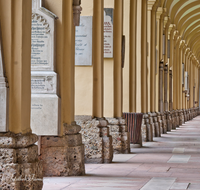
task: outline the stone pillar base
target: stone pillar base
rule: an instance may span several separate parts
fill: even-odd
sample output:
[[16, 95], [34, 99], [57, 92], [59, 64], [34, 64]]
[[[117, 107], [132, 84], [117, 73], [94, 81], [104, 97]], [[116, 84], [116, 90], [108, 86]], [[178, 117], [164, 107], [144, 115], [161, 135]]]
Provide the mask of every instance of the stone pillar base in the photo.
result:
[[175, 113], [176, 117], [175, 115], [176, 119], [176, 127], [179, 127], [179, 111], [177, 110], [175, 110]]
[[108, 122], [109, 132], [112, 137], [113, 141], [112, 143], [113, 147], [113, 149], [114, 153], [119, 154], [121, 153], [124, 154], [130, 153], [130, 133], [128, 132], [128, 128], [126, 124], [126, 120], [122, 118], [106, 118], [106, 119]]
[[148, 140], [148, 129], [150, 126], [149, 122], [149, 118], [148, 114], [144, 114], [143, 116], [142, 129], [142, 140], [143, 142], [147, 142]]
[[146, 119], [146, 122], [150, 121], [149, 122], [149, 124], [147, 124], [147, 141], [149, 142], [153, 142], [154, 130], [153, 113], [152, 115], [152, 113], [148, 113], [149, 119]]
[[81, 127], [81, 129], [80, 133], [82, 134], [83, 143], [85, 146], [85, 152], [84, 150], [85, 158], [85, 162], [88, 163], [111, 163], [113, 158], [113, 144], [112, 146], [113, 141], [112, 137], [109, 133], [109, 129], [107, 121], [103, 118], [94, 118], [93, 120], [91, 116], [76, 116], [76, 121]]
[[163, 125], [163, 134], [166, 134], [167, 132], [167, 128], [166, 117], [165, 113], [161, 113], [161, 117]]
[[182, 118], [183, 115], [182, 110], [178, 110], [179, 121], [179, 125], [180, 127], [183, 123]]
[[153, 137], [160, 137], [161, 136], [160, 127], [157, 116], [157, 113], [153, 113], [153, 120], [154, 124], [153, 133]]
[[169, 133], [172, 129], [172, 117], [170, 112], [168, 112], [170, 111], [166, 112], [167, 124], [167, 131], [169, 131]]
[[57, 137], [59, 136], [42, 136], [40, 142], [41, 146], [40, 151], [40, 159], [43, 163], [43, 175], [46, 176], [76, 176], [83, 175], [85, 174], [84, 157], [84, 146], [82, 143], [82, 137], [80, 133], [81, 127], [75, 124], [77, 123], [73, 121], [71, 125], [64, 124], [64, 129], [63, 136]]
[[163, 132], [163, 126], [162, 128], [163, 125], [161, 117], [160, 112], [157, 112], [157, 117], [159, 129], [157, 130], [159, 130], [158, 133], [159, 134], [158, 137], [161, 137], [161, 135]]
[[171, 111], [172, 123], [172, 129], [176, 129], [175, 118], [175, 111], [173, 110]]
[[26, 189], [35, 190], [41, 190], [43, 186], [43, 182], [42, 167], [41, 162], [38, 161], [38, 147], [34, 143], [38, 142], [38, 138], [36, 135], [29, 133], [31, 134], [20, 135], [22, 134], [14, 134], [9, 132], [7, 133], [0, 133], [0, 189], [5, 190], [28, 190]]

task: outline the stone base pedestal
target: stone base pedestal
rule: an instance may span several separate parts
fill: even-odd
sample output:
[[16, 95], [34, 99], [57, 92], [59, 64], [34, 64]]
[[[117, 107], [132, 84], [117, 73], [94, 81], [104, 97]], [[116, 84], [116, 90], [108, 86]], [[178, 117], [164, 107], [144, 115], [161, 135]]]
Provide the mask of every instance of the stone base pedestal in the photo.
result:
[[167, 129], [166, 116], [164, 112], [162, 114], [161, 112], [161, 116], [163, 125], [162, 129], [163, 127], [163, 134], [166, 134], [167, 133]]
[[88, 163], [111, 163], [113, 158], [113, 144], [112, 146], [113, 141], [112, 137], [109, 133], [109, 127], [106, 125], [108, 124], [106, 120], [94, 118], [93, 120], [91, 116], [76, 116], [76, 120], [77, 124], [81, 126], [81, 130], [80, 132], [82, 135], [83, 144], [85, 145], [85, 162]]
[[167, 131], [169, 131], [169, 133], [172, 129], [172, 117], [170, 112], [168, 112], [170, 111], [166, 112], [167, 124]]
[[37, 143], [38, 137], [32, 133], [24, 135], [19, 134], [17, 135], [9, 132], [7, 133], [0, 133], [0, 189], [5, 190], [41, 190], [43, 186], [42, 166], [38, 159], [38, 147], [33, 143]]
[[182, 121], [183, 118], [183, 115], [182, 110], [178, 110], [179, 121], [179, 125], [180, 127], [183, 123], [183, 119]]
[[153, 136], [156, 137], [160, 137], [161, 136], [160, 127], [157, 116], [157, 113], [153, 113], [152, 115], [153, 115], [154, 128], [153, 129]]
[[149, 124], [146, 124], [147, 128], [147, 141], [149, 142], [153, 142], [154, 130], [153, 113], [152, 115], [152, 113], [148, 113], [148, 119], [146, 119], [146, 122], [150, 121], [149, 122]]
[[161, 137], [162, 132], [163, 134], [163, 129], [162, 125], [163, 125], [161, 117], [160, 112], [157, 112], [158, 126], [159, 124], [158, 131], [159, 129], [158, 134], [159, 134], [158, 137]]
[[112, 137], [113, 141], [112, 146], [113, 144], [113, 149], [114, 153], [118, 154], [123, 153], [125, 154], [130, 153], [130, 133], [128, 132], [128, 128], [126, 124], [126, 120], [121, 118], [115, 119], [117, 118], [106, 118], [107, 122], [108, 120], [108, 125], [110, 134]]
[[176, 127], [179, 127], [179, 121], [180, 123], [179, 118], [179, 111], [177, 110], [175, 110], [176, 123]]
[[73, 122], [72, 123], [71, 125], [64, 124], [64, 129], [63, 136], [58, 137], [54, 136], [42, 136], [39, 144], [41, 144], [40, 153], [40, 159], [43, 163], [43, 175], [46, 176], [76, 176], [83, 175], [85, 174], [84, 157], [84, 146], [82, 143], [82, 137], [80, 133], [81, 127], [75, 124], [77, 123]]
[[141, 132], [142, 138], [142, 142], [147, 142], [148, 136], [148, 128], [150, 127], [149, 122], [148, 114], [143, 114], [143, 118]]

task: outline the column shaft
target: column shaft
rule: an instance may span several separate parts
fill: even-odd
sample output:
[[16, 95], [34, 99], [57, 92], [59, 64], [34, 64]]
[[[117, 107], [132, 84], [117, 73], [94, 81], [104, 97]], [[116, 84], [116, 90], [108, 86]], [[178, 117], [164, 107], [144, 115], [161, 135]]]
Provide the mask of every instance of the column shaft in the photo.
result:
[[94, 0], [93, 3], [94, 8], [93, 9], [93, 48], [92, 56], [93, 68], [93, 117], [99, 117], [99, 118], [103, 117], [103, 70], [104, 50], [104, 35], [103, 37], [104, 31], [104, 0]]
[[130, 89], [130, 94], [129, 99], [130, 97], [129, 110], [131, 112], [136, 112], [136, 27], [137, 9], [137, 1], [133, 0], [135, 1], [130, 1], [130, 37], [129, 35], [130, 41], [130, 52], [129, 56], [130, 56], [129, 63], [130, 67], [129, 72], [129, 77], [130, 83], [129, 81]]
[[148, 101], [148, 97], [147, 76], [147, 47], [146, 49], [147, 41], [147, 2], [146, 0], [142, 0], [142, 24], [141, 29], [142, 33], [141, 40], [141, 73], [142, 71], [141, 80], [141, 91], [142, 99], [141, 101], [142, 107], [141, 109], [142, 113], [146, 113], [147, 111]]
[[156, 20], [156, 11], [154, 7], [153, 8], [151, 11], [151, 55], [150, 72], [150, 77], [151, 85], [150, 89], [151, 87], [150, 94], [150, 111], [153, 112], [155, 111], [156, 90], [155, 85], [156, 84], [155, 77], [155, 44], [156, 46], [155, 42], [156, 26], [155, 28], [156, 24], [155, 22]]
[[122, 43], [123, 27], [123, 0], [115, 0], [114, 3], [115, 10], [114, 13], [114, 56], [114, 117], [121, 117], [122, 115], [122, 89], [123, 91], [122, 82], [122, 59], [121, 61], [122, 55], [121, 47]]
[[2, 32], [3, 46], [4, 60], [6, 73], [10, 90], [9, 107], [9, 131], [16, 133], [27, 133], [31, 131], [30, 126], [30, 120], [31, 98], [31, 74], [30, 70], [31, 64], [31, 27], [32, 9], [31, 11], [32, 4], [32, 0], [20, 0], [14, 1], [6, 0], [8, 1], [0, 0], [0, 16]]
[[173, 93], [172, 88], [173, 90], [172, 76], [172, 70], [169, 70], [169, 110], [172, 111], [173, 109], [173, 102], [172, 97], [173, 99]]
[[168, 111], [168, 103], [167, 99], [168, 89], [168, 65], [165, 65], [164, 70], [164, 111]]
[[163, 61], [161, 61], [159, 67], [159, 111], [162, 112], [163, 112]]
[[69, 1], [63, 1], [62, 10], [62, 14], [63, 12], [61, 19], [62, 21], [63, 39], [62, 43], [63, 47], [63, 58], [60, 70], [61, 75], [60, 79], [61, 83], [61, 93], [62, 103], [61, 110], [62, 108], [61, 115], [61, 125], [64, 123], [71, 124], [72, 121], [74, 121], [74, 102], [75, 104], [74, 95], [74, 88], [75, 82], [74, 80], [75, 70], [75, 27], [73, 21], [73, 12], [72, 7], [73, 1], [71, 0], [67, 0]]

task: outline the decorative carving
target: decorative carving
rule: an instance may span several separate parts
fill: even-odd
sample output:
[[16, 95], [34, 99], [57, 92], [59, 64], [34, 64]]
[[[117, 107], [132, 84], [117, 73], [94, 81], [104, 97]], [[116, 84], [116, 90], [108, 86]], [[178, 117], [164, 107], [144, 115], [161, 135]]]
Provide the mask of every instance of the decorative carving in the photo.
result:
[[44, 17], [36, 13], [32, 13], [32, 19], [38, 20], [39, 22], [43, 24], [43, 25], [46, 30], [47, 35], [49, 33], [50, 33], [51, 30], [50, 29], [49, 25]]
[[73, 0], [73, 21], [75, 26], [79, 26], [80, 22], [80, 16], [82, 9], [81, 5], [80, 7], [81, 1], [82, 0]]

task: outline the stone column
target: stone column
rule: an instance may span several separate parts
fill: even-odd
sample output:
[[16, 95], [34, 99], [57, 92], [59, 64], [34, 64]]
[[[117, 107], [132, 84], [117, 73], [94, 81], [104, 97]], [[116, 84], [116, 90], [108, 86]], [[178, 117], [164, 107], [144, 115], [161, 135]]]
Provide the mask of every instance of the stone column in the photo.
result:
[[114, 35], [113, 33], [114, 37], [113, 42], [114, 42], [113, 47], [114, 47], [113, 51], [114, 55], [114, 117], [121, 117], [122, 115], [122, 88], [123, 90], [122, 83], [122, 52], [121, 50], [123, 30], [123, 0], [115, 0], [114, 3], [114, 29], [113, 27]]
[[168, 103], [167, 99], [168, 87], [168, 65], [165, 65], [164, 70], [164, 111], [168, 111]]
[[130, 42], [129, 67], [129, 78], [130, 84], [129, 109], [130, 112], [136, 112], [136, 82], [137, 84], [136, 77], [136, 30], [137, 22], [136, 24], [137, 12], [137, 2], [136, 0], [134, 1], [130, 1], [130, 34], [129, 39], [130, 37]]
[[163, 61], [160, 61], [159, 70], [159, 110], [162, 114], [163, 110]]
[[[31, 64], [31, 28], [32, 0], [18, 0], [16, 1], [0, 1], [0, 15], [2, 39], [0, 38], [0, 98], [1, 96], [0, 105], [0, 159], [0, 189], [5, 189], [22, 190], [27, 189], [38, 190], [42, 189], [43, 183], [42, 168], [41, 164], [38, 160], [38, 146], [34, 144], [38, 141], [38, 137], [32, 133], [30, 125], [31, 95], [31, 74], [30, 70]], [[5, 92], [9, 84], [9, 97]], [[9, 99], [9, 105], [1, 106]], [[2, 130], [2, 121], [5, 126]], [[5, 120], [9, 115], [9, 121]]]
[[146, 0], [142, 0], [142, 24], [141, 29], [142, 33], [141, 40], [141, 89], [142, 87], [141, 92], [141, 112], [143, 113], [147, 113], [148, 103], [148, 98], [147, 77], [147, 47], [146, 49], [147, 41], [147, 2]]
[[156, 14], [157, 6], [158, 5], [154, 4], [151, 11], [151, 47], [150, 45], [151, 51], [151, 57], [150, 74], [150, 82], [151, 86], [150, 95], [150, 110], [151, 112], [155, 112], [156, 107], [155, 109], [156, 92], [155, 83], [156, 85], [155, 74], [155, 57], [156, 53], [155, 51], [156, 43], [155, 45], [156, 39], [155, 33], [156, 35]]
[[92, 52], [93, 72], [93, 117], [103, 118], [103, 73], [104, 49], [104, 24], [103, 26], [104, 20], [104, 1], [102, 0], [94, 0], [93, 3], [93, 47], [95, 47]]
[[172, 111], [173, 109], [173, 103], [172, 99], [173, 97], [173, 93], [172, 89], [173, 85], [172, 81], [173, 79], [172, 80], [173, 75], [172, 74], [172, 70], [169, 70], [169, 110]]
[[48, 10], [53, 12], [58, 16], [59, 20], [56, 25], [56, 64], [57, 62], [56, 69], [60, 78], [60, 83], [59, 94], [61, 97], [61, 125], [60, 136], [51, 136], [47, 137], [43, 136], [41, 138], [41, 145], [40, 158], [43, 162], [44, 166], [44, 174], [50, 176], [58, 176], [81, 175], [85, 175], [84, 156], [84, 146], [82, 143], [81, 135], [79, 134], [80, 128], [74, 121], [75, 93], [74, 89], [75, 85], [75, 25], [73, 17], [74, 12], [73, 10], [74, 0], [60, 0], [60, 2], [53, 0], [45, 0], [45, 6]]

